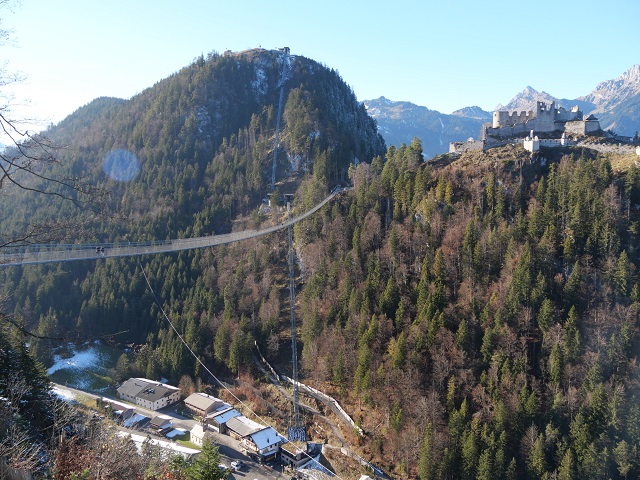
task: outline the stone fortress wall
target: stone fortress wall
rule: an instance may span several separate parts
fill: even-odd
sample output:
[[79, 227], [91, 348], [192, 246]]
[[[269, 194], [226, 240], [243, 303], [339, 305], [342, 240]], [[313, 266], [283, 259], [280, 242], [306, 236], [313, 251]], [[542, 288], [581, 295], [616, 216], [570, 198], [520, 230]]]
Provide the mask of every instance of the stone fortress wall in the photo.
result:
[[585, 120], [577, 121], [567, 121], [564, 125], [564, 129], [565, 133], [584, 136], [590, 134], [595, 133], [601, 130], [600, 123], [595, 117], [591, 116]]
[[481, 151], [485, 150], [485, 140], [469, 140], [465, 142], [450, 142], [449, 153], [460, 153], [472, 151]]
[[[555, 102], [547, 103], [538, 101], [535, 110], [517, 112], [513, 111], [494, 111], [492, 124], [485, 124], [482, 129], [479, 141], [471, 139], [466, 142], [455, 142], [450, 144], [449, 153], [462, 153], [467, 151], [482, 150], [493, 147], [509, 138], [512, 143], [520, 143], [524, 141], [524, 137], [537, 142], [538, 138], [534, 136], [534, 132], [546, 134], [558, 133], [558, 138], [543, 142], [544, 146], [550, 147], [568, 145], [566, 135], [583, 136], [599, 132], [601, 128], [598, 119], [592, 115], [585, 118], [582, 112], [577, 105], [568, 110], [562, 107], [557, 107]], [[561, 136], [565, 139], [561, 141]]]
[[577, 120], [581, 119], [581, 112], [579, 112], [579, 119], [577, 114], [572, 115], [563, 108], [556, 109], [554, 101], [548, 105], [543, 102], [537, 102], [536, 111], [521, 112], [497, 111], [493, 112], [493, 119], [492, 128], [496, 129], [508, 127], [512, 127], [516, 125], [529, 125], [528, 131], [532, 129], [542, 132], [555, 131], [555, 121]]
[[538, 133], [545, 133], [557, 131], [565, 132], [569, 126], [569, 133], [580, 135], [591, 133], [600, 129], [599, 123], [595, 117], [589, 116], [585, 121], [582, 111], [576, 106], [568, 110], [562, 107], [556, 107], [555, 102], [548, 104], [538, 101], [535, 110], [517, 112], [499, 111], [494, 111], [492, 125], [483, 128], [483, 136], [512, 136], [527, 133], [532, 130]]

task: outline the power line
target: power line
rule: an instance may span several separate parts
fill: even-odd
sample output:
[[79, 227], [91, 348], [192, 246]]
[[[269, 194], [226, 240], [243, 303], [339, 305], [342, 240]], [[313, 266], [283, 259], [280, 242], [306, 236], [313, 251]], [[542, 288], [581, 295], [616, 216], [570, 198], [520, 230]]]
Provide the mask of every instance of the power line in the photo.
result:
[[[155, 302], [159, 308], [163, 316], [169, 324], [174, 332], [193, 357], [218, 384], [222, 388], [228, 392], [232, 397], [256, 418], [265, 425], [269, 425], [270, 424], [240, 399], [217, 377], [211, 371], [191, 348], [179, 332], [166, 314], [157, 297], [151, 285], [143, 266], [139, 263], [142, 272], [148, 287], [151, 292]], [[281, 438], [287, 438], [276, 429], [277, 428], [272, 427]], [[340, 480], [344, 480], [340, 476], [332, 472], [331, 473], [334, 477]], [[315, 460], [306, 452], [301, 452], [311, 460]], [[313, 479], [317, 478], [312, 476]]]

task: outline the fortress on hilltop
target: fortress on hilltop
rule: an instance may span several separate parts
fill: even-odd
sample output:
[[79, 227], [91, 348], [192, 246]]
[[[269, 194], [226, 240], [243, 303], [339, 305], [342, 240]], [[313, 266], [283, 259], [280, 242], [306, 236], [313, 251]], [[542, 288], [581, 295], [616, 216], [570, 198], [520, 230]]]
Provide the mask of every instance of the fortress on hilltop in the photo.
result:
[[532, 130], [536, 133], [545, 133], [558, 132], [570, 135], [582, 136], [591, 134], [601, 130], [600, 124], [597, 118], [591, 115], [585, 118], [577, 105], [568, 110], [562, 107], [556, 107], [555, 102], [548, 104], [538, 101], [535, 110], [517, 112], [501, 111], [494, 111], [492, 125], [483, 126], [483, 137], [492, 136], [502, 137], [517, 136], [528, 133]]
[[493, 121], [482, 126], [479, 140], [470, 139], [465, 142], [454, 142], [450, 144], [449, 153], [461, 153], [466, 151], [483, 150], [511, 143], [521, 143], [528, 150], [531, 144], [528, 140], [537, 142], [539, 134], [545, 137], [538, 145], [548, 147], [558, 147], [572, 144], [570, 137], [577, 138], [601, 132], [600, 124], [596, 116], [590, 115], [585, 118], [583, 113], [577, 105], [569, 110], [556, 106], [555, 102], [548, 103], [537, 101], [535, 110], [517, 112], [517, 111], [498, 110], [493, 112]]

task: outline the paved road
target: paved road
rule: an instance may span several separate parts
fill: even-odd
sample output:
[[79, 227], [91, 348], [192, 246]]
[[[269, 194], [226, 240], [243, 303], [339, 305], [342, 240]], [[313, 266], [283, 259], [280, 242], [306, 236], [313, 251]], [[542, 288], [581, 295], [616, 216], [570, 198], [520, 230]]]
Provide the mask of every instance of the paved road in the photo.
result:
[[[239, 441], [229, 436], [211, 432], [211, 436], [218, 446], [223, 458], [223, 463], [229, 466], [232, 460], [242, 460], [245, 464], [245, 468], [241, 471], [232, 473], [229, 479], [268, 480], [291, 478], [277, 470], [282, 467], [276, 465], [270, 466], [257, 463], [244, 454]], [[171, 417], [174, 427], [180, 428], [190, 431], [197, 422], [192, 419], [180, 415], [176, 412], [175, 405], [167, 407], [158, 411], [154, 411], [137, 405], [130, 404], [136, 412], [150, 419], [159, 414]], [[110, 398], [121, 403], [129, 403], [120, 399], [96, 394], [57, 384], [53, 384], [56, 389], [69, 392], [74, 396], [83, 396], [93, 398]], [[135, 434], [149, 434], [145, 427], [149, 424], [149, 419], [131, 428], [119, 426], [120, 430]], [[169, 439], [155, 435], [151, 437], [168, 441]]]

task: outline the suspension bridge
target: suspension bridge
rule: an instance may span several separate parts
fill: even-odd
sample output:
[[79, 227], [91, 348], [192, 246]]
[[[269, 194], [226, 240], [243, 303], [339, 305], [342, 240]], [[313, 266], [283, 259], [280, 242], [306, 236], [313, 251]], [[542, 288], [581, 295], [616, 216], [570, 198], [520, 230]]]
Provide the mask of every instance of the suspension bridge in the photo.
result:
[[[100, 259], [137, 256], [166, 253], [222, 245], [259, 237], [287, 228], [289, 249], [288, 257], [290, 281], [290, 301], [294, 395], [293, 406], [293, 417], [288, 432], [289, 441], [297, 440], [304, 441], [306, 437], [305, 429], [300, 422], [299, 405], [296, 328], [294, 274], [293, 261], [292, 226], [316, 212], [340, 193], [349, 188], [336, 187], [329, 195], [313, 207], [296, 217], [291, 217], [290, 202], [292, 196], [287, 202], [288, 217], [284, 222], [258, 230], [247, 230], [216, 235], [172, 240], [139, 242], [87, 244], [38, 244], [0, 249], [0, 267]], [[279, 97], [273, 153], [271, 188], [275, 190], [277, 158], [279, 143], [280, 121], [282, 113], [285, 83], [289, 77], [291, 68], [289, 47], [282, 48], [282, 66], [278, 83]]]
[[34, 264], [38, 264], [135, 256], [165, 253], [208, 247], [236, 242], [266, 235], [289, 227], [315, 213], [338, 194], [346, 189], [337, 187], [325, 198], [313, 207], [298, 216], [290, 218], [279, 224], [257, 230], [253, 229], [216, 235], [181, 239], [139, 242], [74, 244], [37, 244], [21, 247], [9, 247], [1, 249], [0, 256], [0, 267]]

